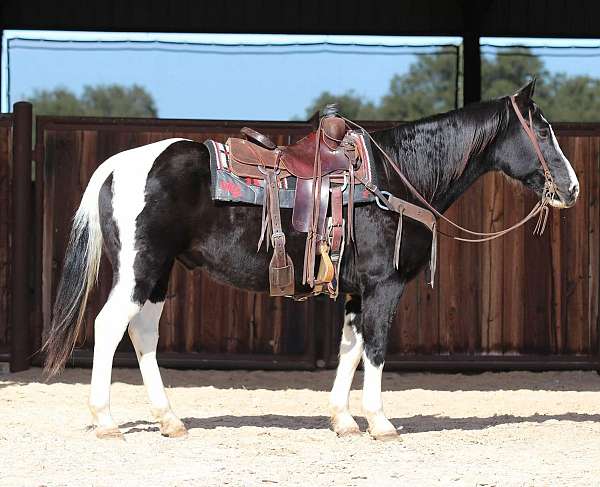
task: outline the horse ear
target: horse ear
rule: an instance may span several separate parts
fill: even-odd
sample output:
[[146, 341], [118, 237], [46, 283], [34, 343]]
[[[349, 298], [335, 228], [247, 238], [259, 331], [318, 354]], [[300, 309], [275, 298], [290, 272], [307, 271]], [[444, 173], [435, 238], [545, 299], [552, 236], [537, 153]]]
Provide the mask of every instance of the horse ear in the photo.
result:
[[516, 100], [520, 102], [524, 107], [528, 102], [532, 100], [535, 88], [536, 80], [535, 75], [533, 78], [516, 92], [515, 95]]

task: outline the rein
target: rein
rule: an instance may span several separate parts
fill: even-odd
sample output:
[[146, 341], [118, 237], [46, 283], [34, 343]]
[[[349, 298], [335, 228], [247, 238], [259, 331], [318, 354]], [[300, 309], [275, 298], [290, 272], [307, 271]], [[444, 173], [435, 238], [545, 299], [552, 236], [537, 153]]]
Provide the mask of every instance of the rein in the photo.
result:
[[[445, 236], [458, 241], [475, 243], [486, 242], [501, 237], [523, 225], [528, 221], [537, 216], [538, 220], [533, 232], [534, 235], [542, 235], [545, 229], [549, 212], [549, 204], [556, 192], [556, 187], [547, 163], [541, 151], [533, 126], [531, 108], [528, 113], [529, 123], [525, 120], [517, 106], [514, 95], [510, 97], [511, 104], [523, 129], [532, 143], [537, 156], [544, 172], [545, 182], [544, 187], [540, 201], [536, 203], [532, 209], [523, 219], [511, 226], [495, 232], [478, 232], [462, 227], [445, 216], [429, 203], [410, 182], [402, 172], [399, 167], [387, 153], [373, 138], [365, 129], [358, 124], [344, 117], [345, 121], [363, 130], [369, 137], [371, 141], [379, 150], [412, 194], [429, 210], [436, 216], [462, 232], [479, 237], [480, 238], [466, 238], [439, 232]], [[386, 198], [374, 184], [360, 180], [359, 181], [391, 210], [395, 211], [391, 198]]]

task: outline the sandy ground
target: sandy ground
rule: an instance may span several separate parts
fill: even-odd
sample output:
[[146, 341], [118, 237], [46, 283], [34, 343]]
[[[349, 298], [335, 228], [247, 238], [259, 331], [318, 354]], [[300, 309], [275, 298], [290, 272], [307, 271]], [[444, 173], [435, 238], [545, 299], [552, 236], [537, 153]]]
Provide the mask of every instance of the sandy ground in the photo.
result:
[[[383, 383], [386, 412], [395, 426], [402, 429], [402, 441], [376, 442], [367, 435], [339, 439], [328, 428], [327, 399], [334, 372], [280, 372], [162, 371], [174, 409], [190, 430], [186, 439], [162, 438], [151, 418], [138, 370], [114, 370], [112, 392], [114, 417], [124, 431], [126, 440], [97, 440], [87, 427], [90, 420], [86, 405], [90, 370], [68, 370], [52, 384], [40, 382], [40, 370], [34, 369], [26, 373], [0, 375], [0, 486], [269, 486], [402, 486], [451, 485], [484, 486], [600, 485], [600, 377], [593, 372], [540, 373], [507, 373], [472, 375], [412, 374], [385, 373]], [[360, 417], [360, 392], [355, 388], [351, 396], [351, 410]], [[363, 418], [358, 417], [362, 430], [367, 426]], [[363, 377], [357, 374], [356, 386]]]

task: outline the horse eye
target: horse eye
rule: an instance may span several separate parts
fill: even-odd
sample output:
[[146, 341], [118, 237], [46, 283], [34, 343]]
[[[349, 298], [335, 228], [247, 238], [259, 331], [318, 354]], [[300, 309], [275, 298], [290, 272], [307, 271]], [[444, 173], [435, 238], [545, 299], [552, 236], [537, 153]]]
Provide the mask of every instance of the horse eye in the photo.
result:
[[539, 137], [543, 139], [544, 139], [548, 137], [549, 135], [549, 130], [545, 128], [538, 130]]

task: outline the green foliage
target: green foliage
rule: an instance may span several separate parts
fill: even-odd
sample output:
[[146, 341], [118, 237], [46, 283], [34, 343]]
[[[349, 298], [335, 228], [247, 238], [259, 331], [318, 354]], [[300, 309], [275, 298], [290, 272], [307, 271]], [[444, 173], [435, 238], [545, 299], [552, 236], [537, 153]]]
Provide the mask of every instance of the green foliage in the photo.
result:
[[[600, 79], [584, 76], [569, 76], [564, 73], [549, 73], [542, 59], [535, 55], [528, 48], [513, 48], [508, 55], [502, 53], [491, 58], [482, 56], [482, 99], [491, 99], [511, 94], [536, 75], [537, 80], [534, 98], [550, 121], [597, 121], [600, 117]], [[390, 82], [389, 90], [378, 103], [365, 101], [353, 91], [340, 95], [324, 92], [316, 98], [307, 110], [308, 117], [327, 103], [338, 102], [347, 117], [359, 120], [411, 120], [450, 110], [455, 107], [456, 81], [456, 57], [438, 53], [418, 56], [405, 75], [395, 75]]]
[[591, 122], [600, 120], [600, 79], [584, 76], [569, 77], [562, 72], [553, 77], [548, 85], [547, 99], [541, 99], [537, 94], [537, 88], [534, 97], [549, 120], [558, 121]]
[[33, 95], [27, 98], [33, 105], [35, 115], [81, 116], [135, 117], [156, 117], [158, 113], [153, 97], [142, 87], [136, 84], [129, 87], [114, 84], [111, 85], [85, 86], [82, 96], [78, 97], [67, 88], [59, 87], [53, 90], [36, 90]]
[[536, 99], [546, 94], [547, 90], [545, 85], [550, 75], [545, 69], [543, 61], [536, 56], [532, 55], [529, 49], [523, 48], [517, 48], [510, 51], [513, 55], [498, 55], [491, 59], [482, 56], [482, 99], [487, 100], [513, 94], [520, 87], [528, 82], [533, 76], [537, 77], [535, 93]]
[[338, 104], [342, 113], [347, 117], [351, 119], [362, 120], [374, 120], [377, 115], [377, 110], [374, 104], [369, 101], [364, 101], [353, 90], [341, 95], [334, 95], [328, 91], [322, 92], [311, 104], [306, 110], [306, 119], [310, 119], [316, 112], [322, 110], [327, 104], [334, 103]]
[[419, 55], [418, 61], [410, 66], [408, 73], [401, 75], [396, 75], [391, 79], [389, 93], [383, 97], [379, 108], [382, 119], [395, 120], [410, 120], [433, 114], [450, 110], [455, 108], [456, 78], [456, 60], [453, 55]]

